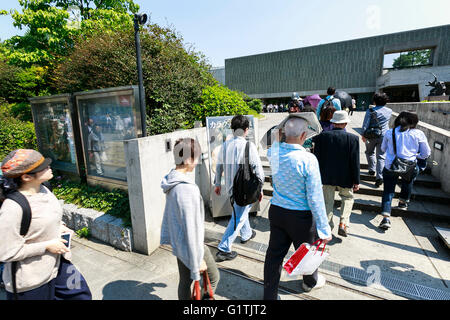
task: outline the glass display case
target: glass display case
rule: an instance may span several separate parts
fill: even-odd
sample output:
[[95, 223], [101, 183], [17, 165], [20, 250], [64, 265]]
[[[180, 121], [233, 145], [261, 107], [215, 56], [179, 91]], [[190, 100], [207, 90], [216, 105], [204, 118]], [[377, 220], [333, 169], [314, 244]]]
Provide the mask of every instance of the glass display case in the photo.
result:
[[[218, 156], [224, 142], [234, 138], [231, 122], [234, 116], [220, 116], [218, 117], [206, 117], [206, 125], [207, 133], [210, 170], [210, 182], [211, 186], [215, 186], [216, 166], [219, 161]], [[232, 211], [228, 195], [224, 192], [220, 195], [216, 195], [212, 187], [211, 189], [210, 197], [211, 205], [211, 213], [213, 218], [231, 215]], [[249, 131], [246, 139], [257, 145], [257, 133], [256, 122], [253, 116], [247, 115], [249, 122]], [[259, 201], [253, 205], [250, 212], [256, 212], [260, 210]], [[222, 190], [225, 190], [225, 179], [222, 177]]]
[[59, 170], [79, 175], [74, 129], [73, 110], [72, 100], [70, 94], [53, 96], [32, 98], [30, 100], [38, 147], [40, 152], [45, 156], [52, 159], [52, 167]]
[[112, 88], [76, 93], [74, 95], [77, 107], [85, 166], [86, 174], [88, 180], [106, 181], [125, 184], [127, 179], [124, 149], [123, 141], [140, 137], [142, 136], [142, 130], [139, 106], [138, 91], [138, 86], [132, 86], [128, 87]]

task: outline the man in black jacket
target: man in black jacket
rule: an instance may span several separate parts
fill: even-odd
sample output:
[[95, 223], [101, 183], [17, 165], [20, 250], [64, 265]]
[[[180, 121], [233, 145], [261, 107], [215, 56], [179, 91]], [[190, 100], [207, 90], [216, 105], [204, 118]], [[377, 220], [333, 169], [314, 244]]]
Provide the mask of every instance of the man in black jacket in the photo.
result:
[[341, 213], [338, 234], [345, 237], [347, 236], [350, 215], [353, 207], [354, 199], [353, 193], [359, 190], [360, 176], [360, 164], [359, 137], [344, 130], [350, 120], [346, 111], [336, 111], [331, 120], [333, 124], [333, 130], [324, 132], [313, 138], [314, 145], [314, 153], [319, 161], [325, 204], [328, 217], [331, 229], [334, 227], [333, 218], [334, 196], [337, 189], [342, 200], [341, 209]]

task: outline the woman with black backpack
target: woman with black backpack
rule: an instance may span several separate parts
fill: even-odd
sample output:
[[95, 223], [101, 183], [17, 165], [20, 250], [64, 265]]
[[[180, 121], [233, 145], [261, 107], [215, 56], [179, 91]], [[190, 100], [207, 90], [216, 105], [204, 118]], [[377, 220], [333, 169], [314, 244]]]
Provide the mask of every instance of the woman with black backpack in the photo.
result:
[[427, 159], [430, 155], [431, 151], [424, 133], [416, 128], [419, 120], [416, 113], [408, 111], [402, 111], [395, 120], [394, 124], [394, 128], [387, 131], [384, 137], [381, 148], [386, 154], [385, 166], [383, 170], [384, 186], [382, 201], [382, 211], [383, 219], [379, 227], [386, 230], [391, 226], [389, 218], [391, 213], [391, 204], [393, 199], [398, 178], [401, 177], [401, 192], [400, 194], [398, 208], [406, 211], [411, 195], [413, 184], [419, 172], [418, 160], [422, 160]]
[[45, 158], [37, 151], [28, 149], [19, 149], [11, 152], [3, 161], [1, 165], [2, 176], [0, 178], [0, 203], [3, 202], [0, 211], [0, 233], [2, 237], [0, 244], [0, 261], [5, 263], [3, 278], [8, 300], [91, 300], [92, 296], [84, 278], [70, 262], [71, 254], [70, 249], [66, 245], [67, 241], [61, 238], [62, 233], [69, 233], [73, 236], [73, 231], [67, 228], [61, 221], [63, 210], [58, 200], [50, 190], [42, 184], [54, 177], [50, 168], [51, 159]]

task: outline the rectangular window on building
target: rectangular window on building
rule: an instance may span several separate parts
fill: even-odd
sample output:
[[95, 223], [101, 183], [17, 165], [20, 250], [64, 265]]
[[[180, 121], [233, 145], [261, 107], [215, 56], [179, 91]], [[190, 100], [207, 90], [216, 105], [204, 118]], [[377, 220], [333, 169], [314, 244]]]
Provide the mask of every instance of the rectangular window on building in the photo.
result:
[[419, 50], [415, 50], [405, 51], [394, 53], [385, 54], [384, 57], [383, 69], [387, 71], [395, 69], [411, 68], [413, 67], [428, 66], [432, 65], [433, 49], [423, 49]]

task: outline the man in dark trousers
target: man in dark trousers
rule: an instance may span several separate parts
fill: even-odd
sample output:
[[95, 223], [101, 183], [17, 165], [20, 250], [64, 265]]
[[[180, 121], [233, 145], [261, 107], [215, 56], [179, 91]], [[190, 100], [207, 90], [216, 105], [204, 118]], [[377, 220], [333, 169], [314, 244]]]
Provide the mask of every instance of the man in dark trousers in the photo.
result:
[[325, 204], [329, 223], [332, 230], [334, 226], [333, 219], [333, 212], [335, 191], [337, 190], [341, 198], [341, 213], [338, 234], [345, 237], [347, 236], [349, 221], [354, 201], [354, 197], [353, 193], [359, 190], [360, 176], [360, 164], [359, 137], [344, 130], [350, 120], [346, 111], [336, 111], [331, 120], [333, 124], [333, 130], [324, 132], [313, 138], [314, 145], [314, 153], [318, 160], [320, 168]]

